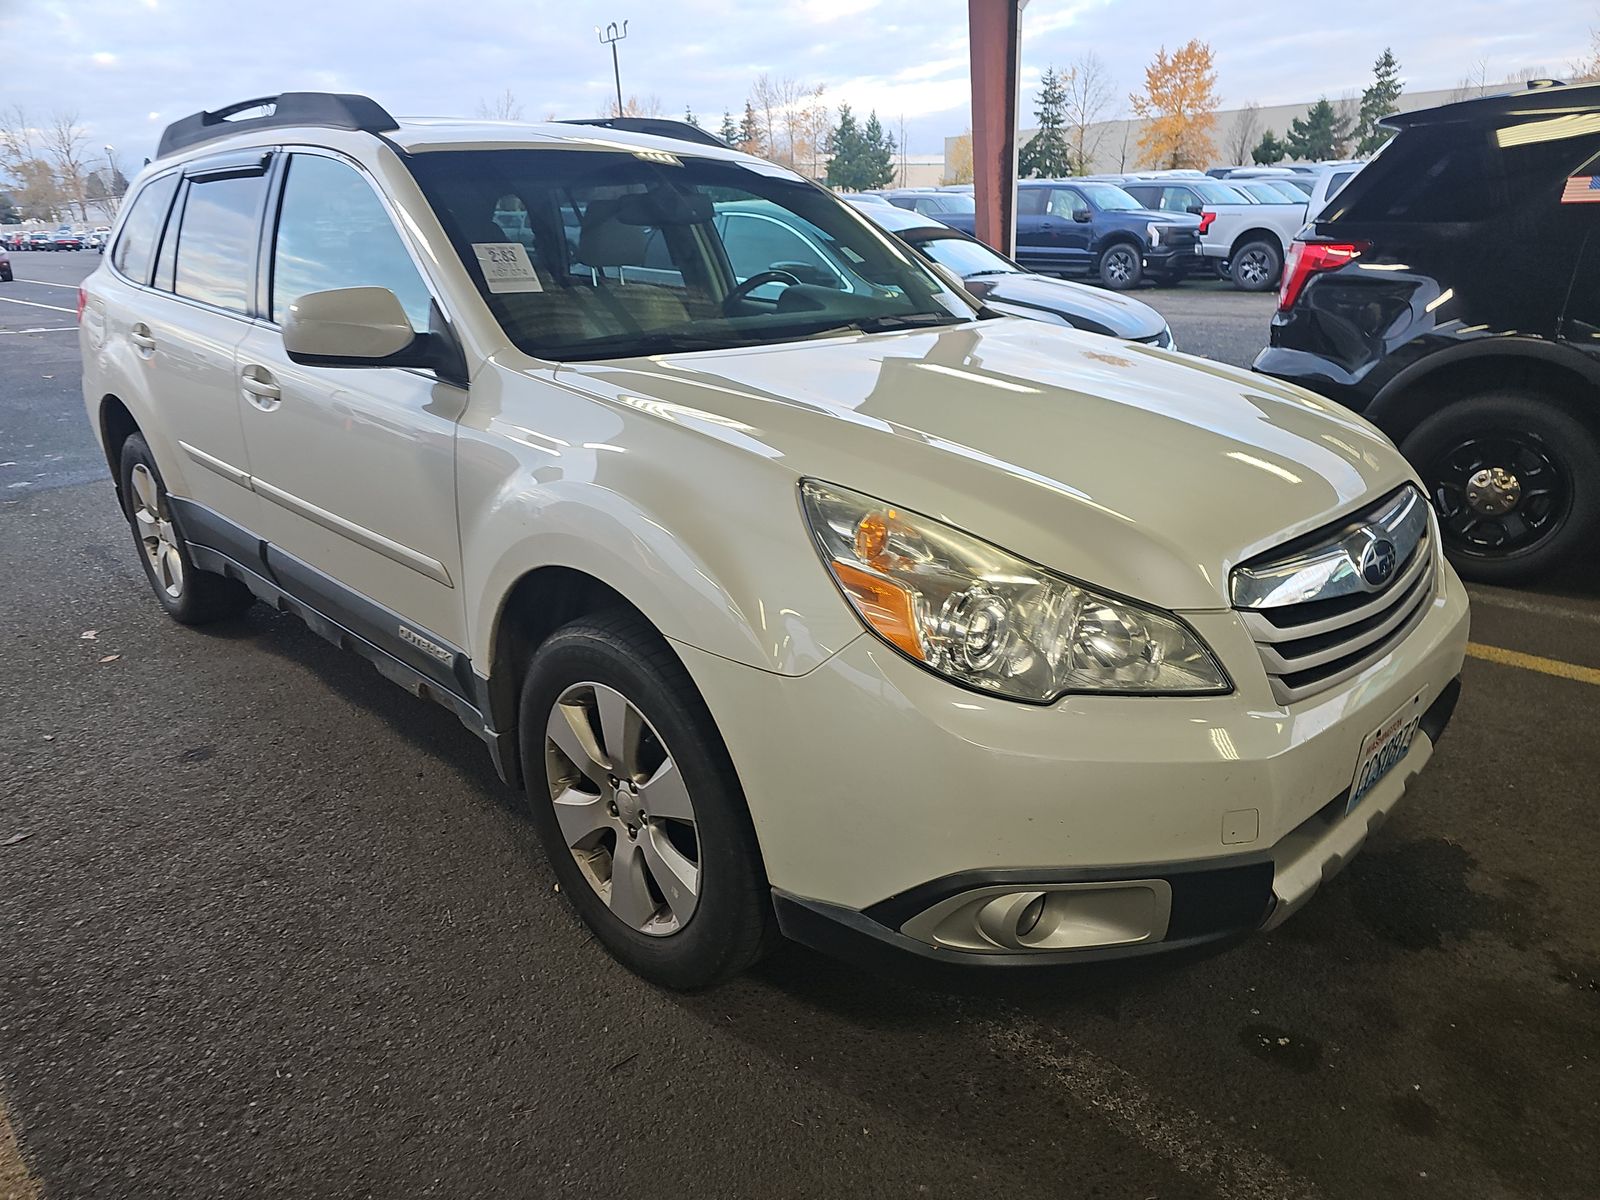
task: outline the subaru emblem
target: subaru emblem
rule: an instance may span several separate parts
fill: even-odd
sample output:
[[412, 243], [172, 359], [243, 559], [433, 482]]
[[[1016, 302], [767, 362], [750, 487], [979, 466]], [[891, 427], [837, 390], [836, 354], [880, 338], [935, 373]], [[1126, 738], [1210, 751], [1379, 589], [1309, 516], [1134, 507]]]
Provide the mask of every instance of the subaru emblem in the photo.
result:
[[1362, 577], [1369, 586], [1378, 587], [1386, 583], [1393, 574], [1396, 563], [1396, 549], [1393, 543], [1386, 539], [1375, 539], [1366, 547], [1361, 556], [1359, 568]]

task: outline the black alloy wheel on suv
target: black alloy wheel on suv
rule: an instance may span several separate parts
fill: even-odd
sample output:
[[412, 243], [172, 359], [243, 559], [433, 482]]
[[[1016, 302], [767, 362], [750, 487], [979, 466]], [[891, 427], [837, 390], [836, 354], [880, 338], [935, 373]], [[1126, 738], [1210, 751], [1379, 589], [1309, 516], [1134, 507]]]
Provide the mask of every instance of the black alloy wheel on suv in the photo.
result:
[[1399, 136], [1349, 181], [1292, 246], [1268, 344], [1254, 369], [1318, 391], [1366, 416], [1396, 440], [1424, 481], [1437, 510], [1445, 549], [1462, 576], [1491, 583], [1519, 582], [1565, 566], [1592, 562], [1600, 543], [1600, 85], [1566, 86], [1541, 80], [1520, 91], [1389, 117]]

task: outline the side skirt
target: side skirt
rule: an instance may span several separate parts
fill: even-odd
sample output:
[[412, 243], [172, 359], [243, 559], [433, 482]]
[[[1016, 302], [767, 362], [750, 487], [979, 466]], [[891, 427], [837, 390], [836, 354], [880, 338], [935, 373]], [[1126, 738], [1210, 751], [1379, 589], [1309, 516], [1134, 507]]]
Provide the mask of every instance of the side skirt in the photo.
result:
[[240, 580], [262, 603], [297, 616], [314, 632], [342, 650], [352, 651], [371, 662], [382, 675], [411, 693], [452, 710], [465, 727], [485, 741], [501, 780], [520, 788], [520, 772], [516, 771], [515, 735], [494, 730], [488, 720], [488, 679], [476, 674], [466, 653], [203, 505], [169, 495], [177, 525], [196, 567]]

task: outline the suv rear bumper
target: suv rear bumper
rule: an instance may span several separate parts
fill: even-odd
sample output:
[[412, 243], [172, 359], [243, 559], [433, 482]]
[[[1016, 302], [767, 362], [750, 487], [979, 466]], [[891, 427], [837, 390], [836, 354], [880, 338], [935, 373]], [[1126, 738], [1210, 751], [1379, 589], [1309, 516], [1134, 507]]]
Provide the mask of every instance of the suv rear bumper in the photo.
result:
[[1347, 371], [1326, 357], [1305, 351], [1270, 345], [1260, 352], [1252, 364], [1252, 370], [1313, 391], [1357, 412], [1364, 410], [1370, 398], [1361, 376]]

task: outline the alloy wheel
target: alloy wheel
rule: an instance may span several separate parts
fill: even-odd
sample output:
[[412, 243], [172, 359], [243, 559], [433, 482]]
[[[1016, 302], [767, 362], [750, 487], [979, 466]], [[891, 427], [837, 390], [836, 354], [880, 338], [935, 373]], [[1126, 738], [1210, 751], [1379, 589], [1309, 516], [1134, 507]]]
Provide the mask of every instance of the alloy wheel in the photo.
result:
[[138, 462], [131, 471], [135, 529], [158, 586], [173, 600], [181, 598], [184, 584], [184, 567], [164, 490], [146, 465]]
[[588, 884], [621, 922], [646, 936], [668, 936], [683, 928], [693, 916], [700, 896], [700, 847], [694, 805], [680, 771], [667, 746], [636, 705], [614, 687], [584, 681], [565, 688], [546, 721], [546, 764], [550, 795], [561, 834]]
[[1436, 459], [1427, 474], [1447, 548], [1472, 557], [1497, 558], [1524, 552], [1558, 532], [1571, 509], [1572, 487], [1560, 462], [1540, 439], [1518, 432], [1498, 432], [1465, 438]]
[[1271, 265], [1267, 251], [1257, 248], [1245, 251], [1239, 258], [1237, 269], [1241, 282], [1247, 285], [1264, 287], [1270, 279]]
[[1132, 276], [1134, 267], [1132, 253], [1126, 250], [1113, 250], [1107, 253], [1105, 271], [1110, 281], [1119, 284], [1128, 282]]

